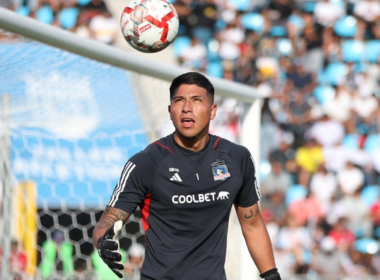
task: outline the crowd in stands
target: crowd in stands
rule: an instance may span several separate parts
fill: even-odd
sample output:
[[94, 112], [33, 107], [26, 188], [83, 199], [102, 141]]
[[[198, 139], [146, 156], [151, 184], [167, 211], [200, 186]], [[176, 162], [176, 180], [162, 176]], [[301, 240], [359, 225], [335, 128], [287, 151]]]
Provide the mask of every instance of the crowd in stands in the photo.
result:
[[41, 22], [70, 31], [82, 37], [93, 39], [106, 44], [113, 44], [119, 31], [119, 27], [118, 23], [113, 16], [106, 5], [102, 0], [0, 0], [0, 7], [4, 7], [13, 10], [19, 14], [33, 18]]
[[[173, 44], [174, 53], [183, 66], [251, 86], [262, 100], [261, 164], [257, 166], [263, 197], [261, 207], [274, 247], [278, 267], [285, 280], [297, 274], [332, 276], [338, 279], [379, 275], [380, 210], [379, 185], [380, 164], [379, 160], [380, 146], [379, 130], [380, 120], [379, 92], [380, 70], [380, 1], [374, 0], [356, 1], [327, 0], [319, 1], [267, 0], [258, 1], [178, 0], [174, 3], [180, 18], [180, 35]], [[241, 104], [233, 100], [221, 99], [219, 103], [222, 113], [213, 125], [212, 131], [238, 142], [239, 130], [238, 120], [242, 113]]]
[[[174, 4], [180, 19], [179, 35], [173, 43], [173, 54], [184, 67], [251, 86], [256, 95], [261, 97], [262, 119], [260, 164], [256, 167], [263, 197], [261, 207], [273, 243], [277, 265], [284, 279], [291, 279], [295, 274], [322, 275], [331, 279], [363, 279], [380, 274], [380, 141], [379, 134], [380, 122], [379, 89], [380, 73], [380, 0], [330, 0], [314, 1], [298, 0], [240, 0], [174, 0]], [[81, 36], [93, 38], [111, 45], [118, 30], [116, 22], [101, 0], [83, 1], [79, 0], [65, 1], [20, 1], [19, 5], [9, 7], [20, 13], [74, 32]], [[212, 132], [236, 142], [239, 142], [239, 120], [243, 112], [243, 105], [233, 99], [217, 99], [220, 114], [211, 127]]]

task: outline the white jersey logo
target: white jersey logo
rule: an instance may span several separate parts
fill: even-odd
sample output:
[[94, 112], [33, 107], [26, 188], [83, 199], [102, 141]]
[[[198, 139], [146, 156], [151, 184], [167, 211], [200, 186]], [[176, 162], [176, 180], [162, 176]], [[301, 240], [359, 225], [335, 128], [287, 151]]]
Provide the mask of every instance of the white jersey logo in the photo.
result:
[[175, 181], [182, 182], [182, 180], [179, 175], [180, 174], [176, 173], [170, 178], [170, 181]]
[[224, 191], [220, 191], [218, 195], [217, 200], [221, 199], [222, 200], [229, 199], [228, 194], [229, 196], [229, 192]]
[[199, 203], [210, 202], [218, 200], [224, 200], [229, 199], [228, 194], [229, 196], [229, 192], [224, 191], [220, 191], [217, 197], [215, 192], [206, 193], [202, 194], [202, 193], [197, 194], [185, 195], [174, 195], [172, 198], [172, 202], [175, 204], [186, 204]]

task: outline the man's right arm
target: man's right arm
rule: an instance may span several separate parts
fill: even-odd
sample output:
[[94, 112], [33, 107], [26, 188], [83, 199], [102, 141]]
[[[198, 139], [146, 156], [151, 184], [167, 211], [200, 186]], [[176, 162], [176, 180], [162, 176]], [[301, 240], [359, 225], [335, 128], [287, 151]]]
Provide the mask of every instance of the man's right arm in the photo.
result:
[[106, 206], [105, 210], [102, 215], [98, 223], [94, 229], [93, 234], [93, 244], [94, 244], [96, 248], [98, 248], [98, 244], [99, 238], [103, 236], [107, 230], [113, 226], [116, 221], [122, 220], [123, 224], [127, 221], [131, 214], [124, 211], [120, 209], [108, 206]]

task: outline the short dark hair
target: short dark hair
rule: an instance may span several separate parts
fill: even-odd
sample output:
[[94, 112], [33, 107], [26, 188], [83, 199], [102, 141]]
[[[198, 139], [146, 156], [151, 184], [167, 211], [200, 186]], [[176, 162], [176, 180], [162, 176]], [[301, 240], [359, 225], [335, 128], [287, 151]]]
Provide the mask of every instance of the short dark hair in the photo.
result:
[[212, 102], [213, 105], [214, 101], [214, 88], [211, 82], [203, 75], [197, 72], [188, 72], [177, 77], [173, 80], [171, 85], [170, 88], [170, 101], [172, 100], [177, 91], [180, 86], [184, 84], [189, 85], [195, 85], [202, 88], [206, 89], [207, 93], [207, 94], [210, 98]]

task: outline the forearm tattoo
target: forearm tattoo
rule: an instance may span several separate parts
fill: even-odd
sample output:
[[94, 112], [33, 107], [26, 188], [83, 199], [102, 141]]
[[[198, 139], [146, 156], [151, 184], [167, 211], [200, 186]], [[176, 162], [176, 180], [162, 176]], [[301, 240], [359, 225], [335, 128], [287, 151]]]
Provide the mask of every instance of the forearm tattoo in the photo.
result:
[[102, 215], [99, 222], [95, 228], [94, 231], [95, 232], [101, 229], [109, 229], [116, 221], [121, 220], [125, 223], [127, 221], [131, 214], [128, 213], [119, 209], [107, 206], [106, 207], [106, 208]]
[[248, 219], [252, 217], [256, 217], [259, 213], [259, 209], [256, 210], [255, 215], [252, 210], [253, 209], [250, 209], [248, 214], [245, 214], [245, 218]]

